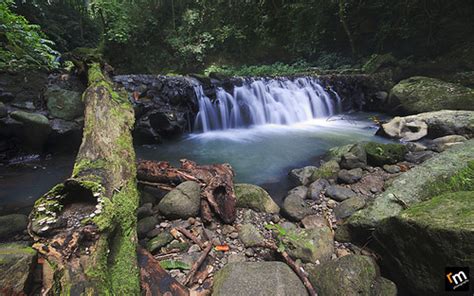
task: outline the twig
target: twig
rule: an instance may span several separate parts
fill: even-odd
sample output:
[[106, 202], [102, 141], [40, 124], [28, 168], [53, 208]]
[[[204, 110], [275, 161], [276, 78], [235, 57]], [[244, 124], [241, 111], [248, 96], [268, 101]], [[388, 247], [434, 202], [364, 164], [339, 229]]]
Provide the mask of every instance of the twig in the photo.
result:
[[175, 187], [167, 185], [160, 183], [156, 183], [152, 182], [142, 181], [138, 180], [137, 183], [146, 185], [160, 188], [161, 189], [169, 191], [173, 190]]
[[257, 246], [270, 249], [278, 252], [282, 255], [286, 262], [294, 271], [302, 281], [307, 290], [309, 295], [312, 296], [316, 296], [317, 294], [314, 289], [314, 288], [308, 278], [296, 264], [292, 258], [291, 260], [291, 258], [286, 251], [279, 251], [278, 248], [275, 243], [272, 243], [266, 242]]
[[407, 203], [402, 199], [398, 197], [394, 194], [392, 194], [394, 198], [395, 198], [397, 203], [404, 209], [407, 209], [409, 207]]
[[190, 282], [199, 268], [202, 264], [208, 255], [211, 250], [213, 246], [214, 245], [210, 242], [208, 242], [208, 246], [204, 249], [202, 253], [196, 262], [193, 264], [191, 269], [187, 275], [183, 283], [183, 285], [187, 286]]
[[200, 248], [202, 251], [205, 247], [202, 241], [199, 239], [189, 231], [181, 227], [176, 227], [176, 231], [177, 230], [183, 234], [186, 237], [191, 240], [200, 247]]

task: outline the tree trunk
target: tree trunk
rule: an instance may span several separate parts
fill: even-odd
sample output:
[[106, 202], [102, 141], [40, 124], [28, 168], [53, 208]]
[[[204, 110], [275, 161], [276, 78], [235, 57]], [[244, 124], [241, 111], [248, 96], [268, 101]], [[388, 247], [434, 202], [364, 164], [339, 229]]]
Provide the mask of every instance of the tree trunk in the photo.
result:
[[134, 120], [133, 108], [124, 93], [115, 91], [111, 82], [102, 71], [99, 64], [94, 63], [89, 66], [88, 75], [89, 85], [83, 96], [85, 107], [85, 122], [83, 138], [76, 160], [71, 178], [53, 188], [36, 202], [30, 217], [29, 231], [35, 240], [34, 248], [38, 250], [45, 260], [44, 266], [43, 289], [46, 295], [140, 295], [139, 269], [137, 265], [136, 247], [137, 243], [135, 211], [138, 205], [138, 195], [136, 187], [136, 173], [135, 156], [132, 144], [131, 130]]
[[346, 18], [347, 18], [346, 13], [345, 3], [347, 3], [343, 0], [339, 0], [338, 2], [339, 6], [338, 15], [339, 13], [339, 18], [347, 37], [350, 44], [352, 56], [355, 58], [357, 54], [355, 44], [348, 24]]

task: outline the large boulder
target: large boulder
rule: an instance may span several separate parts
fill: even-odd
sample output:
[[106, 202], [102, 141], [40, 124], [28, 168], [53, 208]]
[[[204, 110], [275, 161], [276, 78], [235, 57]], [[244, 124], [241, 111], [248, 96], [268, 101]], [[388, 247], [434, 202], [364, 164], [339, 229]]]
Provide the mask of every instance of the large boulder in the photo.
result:
[[181, 218], [186, 219], [190, 217], [195, 217], [199, 214], [200, 202], [201, 199], [200, 194], [200, 185], [193, 181], [187, 181], [180, 184], [174, 189], [164, 196], [158, 205], [159, 212], [164, 216], [170, 219], [174, 219]]
[[458, 84], [455, 84], [432, 78], [418, 76], [406, 79], [401, 81], [391, 89], [389, 97], [389, 105], [394, 109], [390, 110], [395, 113], [414, 114], [425, 112], [436, 111], [445, 109], [458, 110], [474, 110], [474, 90]]
[[474, 191], [443, 194], [413, 206], [398, 215], [384, 220], [374, 233], [377, 249], [381, 255], [383, 266], [397, 282], [401, 283], [414, 295], [437, 295], [444, 290], [444, 280], [442, 280], [446, 267], [469, 267], [472, 271], [474, 267], [474, 210]]
[[23, 111], [14, 111], [10, 113], [11, 118], [22, 123], [23, 126], [18, 136], [24, 144], [26, 148], [35, 151], [42, 151], [50, 133], [51, 129], [49, 121], [47, 117], [41, 114], [35, 113], [31, 113]]
[[288, 253], [292, 258], [300, 260], [307, 263], [315, 263], [316, 261], [323, 262], [329, 260], [334, 252], [334, 240], [331, 228], [327, 225], [321, 225], [321, 227], [309, 228], [302, 229], [298, 228], [294, 230], [287, 230], [287, 236], [289, 241], [288, 246]]
[[32, 274], [36, 259], [36, 251], [29, 247], [19, 244], [0, 244], [0, 295], [30, 295], [31, 289]]
[[64, 89], [57, 86], [50, 86], [46, 91], [44, 95], [47, 102], [47, 106], [48, 110], [52, 116], [58, 118], [66, 120], [71, 120], [78, 117], [83, 115], [84, 111], [84, 105], [82, 101], [82, 95], [80, 92]]
[[336, 234], [341, 233], [345, 233], [346, 240], [363, 243], [371, 236], [373, 230], [385, 219], [396, 216], [407, 206], [414, 205], [431, 197], [433, 193], [429, 189], [435, 185], [445, 182], [462, 170], [466, 169], [469, 165], [469, 161], [472, 161], [474, 153], [474, 140], [470, 140], [461, 145], [456, 146], [437, 155], [395, 178], [391, 185], [382, 193], [376, 197], [370, 205], [363, 209], [354, 213], [346, 222], [337, 229]]
[[[307, 270], [309, 274], [309, 279], [319, 295], [370, 296], [374, 295], [397, 296], [396, 286], [388, 280], [380, 278], [378, 268], [373, 259], [367, 256], [353, 255], [348, 255], [320, 265], [308, 265]], [[382, 295], [382, 290], [387, 293]]]
[[318, 179], [323, 178], [330, 178], [336, 176], [338, 172], [340, 169], [339, 163], [335, 160], [330, 160], [328, 161], [323, 163], [317, 170], [313, 171], [313, 172], [310, 178], [310, 182], [312, 182]]
[[474, 134], [474, 111], [462, 111], [442, 110], [442, 111], [422, 113], [416, 115], [401, 117], [395, 117], [387, 123], [383, 124], [381, 128], [377, 131], [377, 134], [387, 136], [393, 138], [400, 139], [404, 141], [415, 141], [425, 137], [432, 139], [448, 135], [462, 135], [471, 138]]
[[357, 144], [353, 145], [347, 153], [342, 154], [340, 164], [341, 168], [348, 169], [360, 168], [364, 168], [367, 164], [367, 157], [364, 145], [360, 144]]
[[279, 206], [275, 203], [267, 191], [257, 185], [241, 183], [242, 184], [235, 184], [234, 187], [235, 192], [237, 201], [237, 207], [242, 208], [248, 208], [252, 209], [256, 211], [268, 213], [278, 213], [280, 210]]
[[274, 262], [270, 261], [266, 262], [249, 262], [229, 263], [215, 274], [212, 296], [245, 296], [249, 295], [264, 296], [280, 296], [307, 295], [307, 292], [303, 284], [295, 273], [285, 264], [281, 262]]
[[0, 239], [4, 239], [8, 238], [12, 235], [23, 232], [27, 228], [28, 222], [28, 218], [26, 215], [18, 214], [12, 214], [4, 216], [0, 216]]

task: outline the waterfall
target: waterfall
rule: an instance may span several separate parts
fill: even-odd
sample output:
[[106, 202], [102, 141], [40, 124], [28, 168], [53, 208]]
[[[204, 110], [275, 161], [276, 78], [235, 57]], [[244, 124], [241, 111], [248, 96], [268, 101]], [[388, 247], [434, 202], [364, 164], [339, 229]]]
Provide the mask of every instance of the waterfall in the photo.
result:
[[246, 82], [241, 86], [235, 86], [232, 95], [221, 88], [217, 88], [215, 101], [213, 101], [205, 95], [201, 85], [195, 85], [195, 91], [198, 99], [199, 109], [195, 122], [195, 130], [205, 132], [213, 130], [218, 130], [247, 127], [254, 125], [271, 124], [288, 125], [313, 119], [325, 117], [341, 112], [341, 98], [332, 90], [332, 96], [324, 89], [316, 79], [309, 77], [301, 77], [293, 80], [271, 79], [256, 79]]

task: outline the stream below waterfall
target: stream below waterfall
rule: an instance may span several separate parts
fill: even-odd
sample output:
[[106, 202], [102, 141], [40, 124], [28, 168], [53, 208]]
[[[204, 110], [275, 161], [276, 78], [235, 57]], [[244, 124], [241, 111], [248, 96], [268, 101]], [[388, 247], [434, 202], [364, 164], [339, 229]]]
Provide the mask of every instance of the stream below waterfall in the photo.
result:
[[211, 131], [204, 133], [195, 133], [186, 135], [174, 141], [170, 141], [159, 145], [148, 145], [137, 147], [137, 157], [143, 159], [168, 160], [174, 165], [179, 165], [179, 160], [183, 158], [195, 161], [199, 164], [207, 164], [227, 162], [231, 164], [236, 174], [235, 181], [261, 185], [270, 192], [277, 202], [281, 201], [290, 185], [287, 176], [290, 169], [310, 165], [319, 165], [317, 159], [332, 147], [362, 141], [388, 142], [383, 138], [375, 136], [376, 125], [368, 118], [374, 114], [358, 112], [356, 113], [311, 120], [290, 125], [283, 125], [265, 124], [246, 129], [232, 129]]

